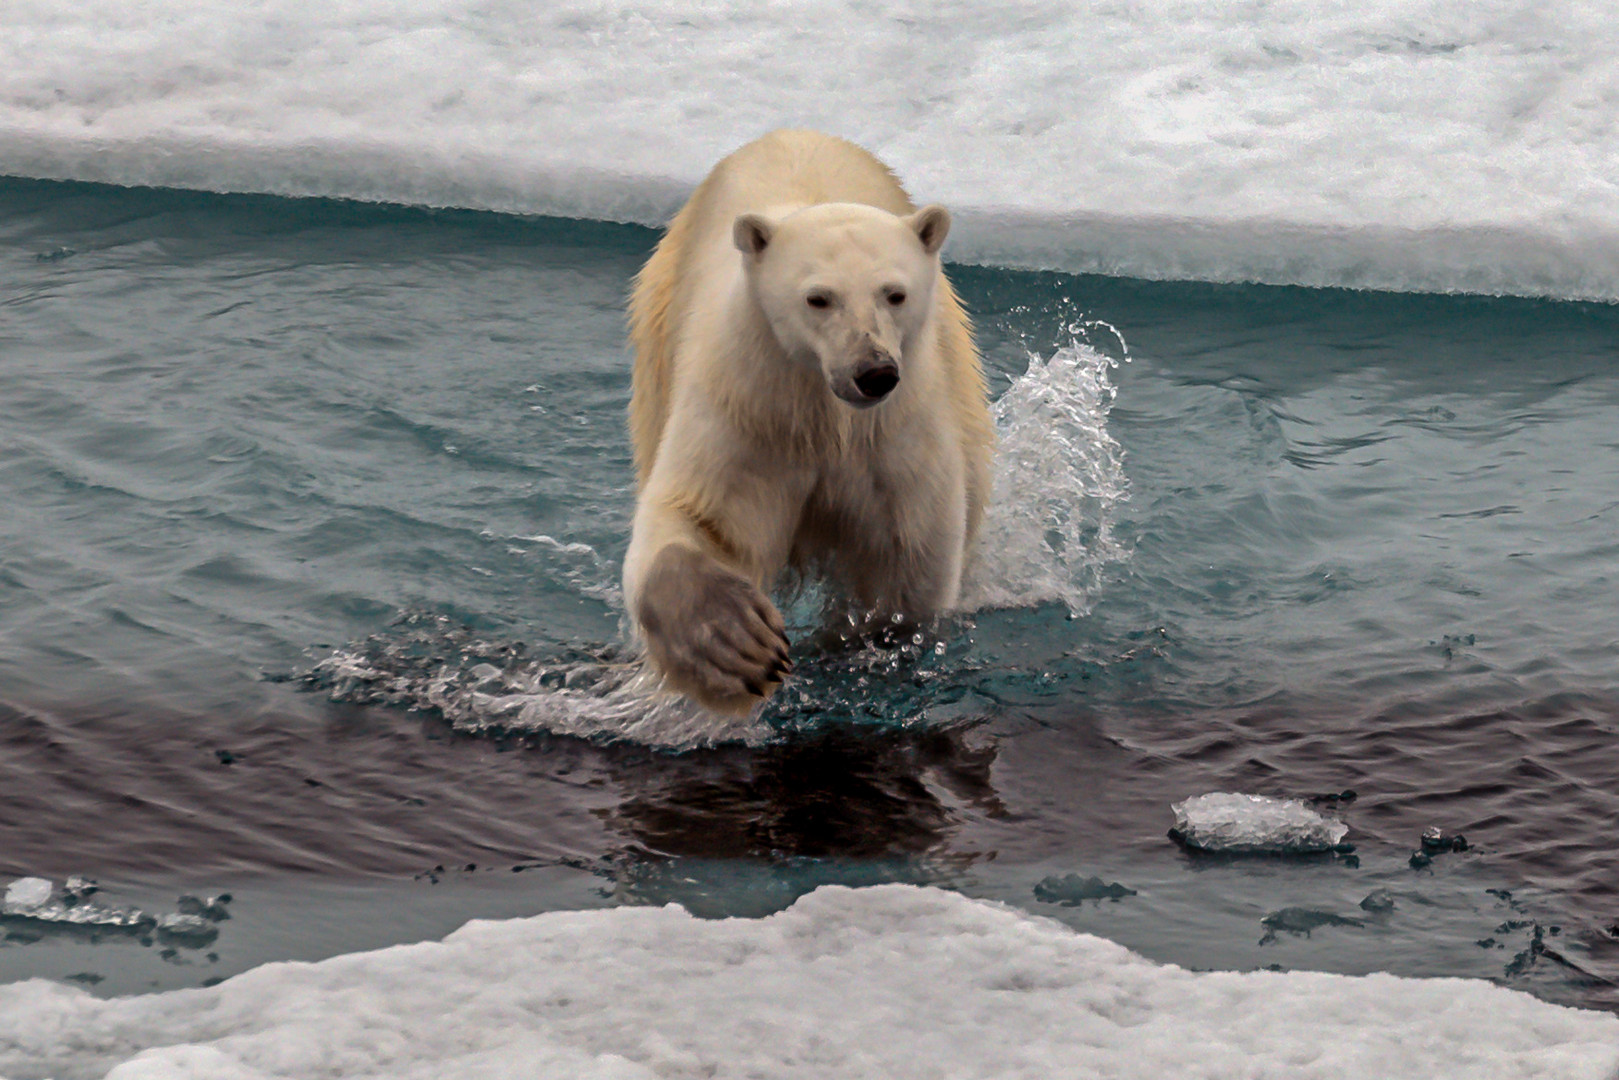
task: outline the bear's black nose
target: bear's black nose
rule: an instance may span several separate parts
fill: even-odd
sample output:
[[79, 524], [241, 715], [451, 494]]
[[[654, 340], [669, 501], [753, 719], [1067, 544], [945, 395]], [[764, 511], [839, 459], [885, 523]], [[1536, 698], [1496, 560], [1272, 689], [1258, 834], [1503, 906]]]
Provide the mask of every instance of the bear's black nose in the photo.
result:
[[857, 388], [865, 397], [874, 401], [884, 398], [898, 385], [900, 378], [897, 366], [889, 361], [871, 366], [857, 374], [853, 380]]

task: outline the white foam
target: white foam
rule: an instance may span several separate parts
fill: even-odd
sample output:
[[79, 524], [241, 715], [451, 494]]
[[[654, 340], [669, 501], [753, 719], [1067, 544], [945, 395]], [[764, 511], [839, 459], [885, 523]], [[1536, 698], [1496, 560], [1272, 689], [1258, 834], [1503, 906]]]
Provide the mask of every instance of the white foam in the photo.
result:
[[1619, 1066], [1619, 1017], [1560, 1007], [1480, 981], [1293, 973], [1197, 973], [1148, 961], [1115, 944], [1007, 908], [934, 889], [892, 885], [856, 890], [827, 886], [765, 919], [696, 920], [677, 907], [561, 912], [501, 922], [473, 922], [444, 940], [307, 963], [268, 964], [211, 988], [102, 1000], [76, 988], [40, 980], [0, 987], [0, 1070], [12, 1075], [107, 1075], [110, 1079], [367, 1077], [790, 1078], [1201, 1078], [1524, 1078], [1610, 1080]]
[[0, 40], [0, 172], [14, 175], [458, 206], [661, 224], [719, 155], [773, 126], [815, 126], [855, 138], [897, 167], [920, 198], [945, 202], [958, 212], [950, 253], [958, 260], [1157, 277], [1619, 299], [1619, 49], [1608, 5], [1591, 0], [1441, 2], [1437, 0], [1281, 0], [1263, 5], [1158, 0], [1085, 6], [1061, 2], [866, 6], [820, 0], [697, 6], [680, 0], [605, 0], [537, 5], [519, 0], [266, 0], [246, 8], [226, 0], [81, 1], [11, 0]]

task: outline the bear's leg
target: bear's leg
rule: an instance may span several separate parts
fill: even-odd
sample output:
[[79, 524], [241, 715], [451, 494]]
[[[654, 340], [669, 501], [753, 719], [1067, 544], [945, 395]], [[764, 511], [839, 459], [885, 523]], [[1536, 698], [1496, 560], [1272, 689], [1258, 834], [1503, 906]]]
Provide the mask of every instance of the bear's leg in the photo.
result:
[[652, 560], [635, 598], [634, 611], [651, 658], [671, 687], [714, 709], [743, 712], [769, 693], [791, 669], [784, 625], [772, 602], [749, 581], [706, 554], [678, 542], [665, 545]]
[[957, 606], [965, 560], [967, 506], [962, 471], [946, 451], [928, 454], [930, 467], [888, 476], [881, 487], [888, 497], [879, 505], [863, 505], [865, 520], [851, 514], [848, 534], [840, 539], [844, 554], [839, 563], [851, 595], [878, 620], [889, 621], [898, 615], [903, 622], [925, 622]]

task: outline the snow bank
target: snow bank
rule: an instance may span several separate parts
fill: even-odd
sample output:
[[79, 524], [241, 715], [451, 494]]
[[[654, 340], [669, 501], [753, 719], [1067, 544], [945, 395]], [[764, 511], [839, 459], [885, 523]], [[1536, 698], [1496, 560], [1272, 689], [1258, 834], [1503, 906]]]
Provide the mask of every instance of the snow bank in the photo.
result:
[[1596, 1], [1284, 0], [1261, 4], [1203, 0], [872, 5], [832, 0], [727, 4], [666, 0], [531, 3], [526, 0], [261, 0], [247, 7], [227, 0], [10, 0], [0, 41], [0, 174], [338, 197], [660, 223], [719, 155], [772, 126], [816, 126], [855, 138], [897, 166], [918, 194], [959, 211], [951, 252], [957, 260], [1146, 276], [1619, 299], [1619, 47], [1608, 6]]
[[108, 1075], [115, 1080], [295, 1077], [778, 1077], [956, 1077], [1311, 1078], [1526, 1078], [1611, 1080], [1619, 1066], [1619, 1017], [1558, 1007], [1483, 982], [1277, 973], [1197, 973], [1149, 962], [1119, 946], [1007, 908], [934, 889], [895, 885], [857, 890], [826, 886], [769, 919], [700, 921], [676, 907], [554, 913], [504, 922], [472, 922], [440, 943], [401, 946], [309, 964], [269, 964], [212, 988], [108, 1000], [43, 980], [0, 987], [0, 1070], [10, 1077]]

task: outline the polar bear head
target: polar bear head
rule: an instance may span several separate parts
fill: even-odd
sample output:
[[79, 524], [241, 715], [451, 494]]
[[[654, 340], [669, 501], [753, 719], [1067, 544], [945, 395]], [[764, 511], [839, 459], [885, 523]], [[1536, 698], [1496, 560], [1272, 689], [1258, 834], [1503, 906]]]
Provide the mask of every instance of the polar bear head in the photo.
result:
[[933, 311], [933, 292], [940, 273], [939, 251], [951, 224], [946, 209], [933, 204], [904, 217], [868, 205], [841, 203], [810, 205], [778, 217], [754, 212], [735, 219], [732, 239], [741, 252], [750, 290], [783, 349], [793, 361], [819, 369], [833, 395], [858, 409], [881, 403], [901, 382]]

